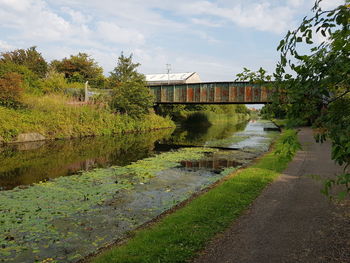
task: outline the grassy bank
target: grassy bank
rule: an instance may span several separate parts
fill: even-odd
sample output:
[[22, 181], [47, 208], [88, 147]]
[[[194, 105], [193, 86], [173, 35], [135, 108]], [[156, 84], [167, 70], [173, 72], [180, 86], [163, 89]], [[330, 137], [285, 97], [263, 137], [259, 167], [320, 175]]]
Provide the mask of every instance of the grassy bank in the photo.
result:
[[79, 137], [95, 135], [106, 135], [162, 128], [170, 127], [174, 127], [174, 123], [169, 119], [161, 117], [155, 114], [150, 114], [141, 119], [136, 120], [126, 115], [118, 114], [112, 114], [110, 110], [93, 105], [75, 106], [69, 104], [69, 99], [60, 94], [40, 97], [32, 96], [27, 96], [24, 100], [26, 106], [21, 109], [11, 109], [0, 106], [0, 135], [7, 141], [12, 141], [19, 133], [29, 133], [34, 132], [39, 133], [50, 139], [57, 138], [64, 138]]
[[272, 151], [264, 156], [254, 165], [246, 169], [239, 171], [231, 176], [224, 182], [218, 186], [197, 198], [181, 209], [167, 216], [151, 227], [136, 232], [133, 238], [123, 245], [112, 249], [100, 255], [91, 261], [100, 263], [107, 262], [184, 262], [190, 259], [196, 255], [214, 235], [228, 227], [234, 219], [238, 218], [241, 214], [254, 200], [261, 192], [264, 187], [278, 177], [280, 172], [284, 170], [286, 166], [298, 148], [296, 132], [291, 130], [286, 130], [277, 141]]

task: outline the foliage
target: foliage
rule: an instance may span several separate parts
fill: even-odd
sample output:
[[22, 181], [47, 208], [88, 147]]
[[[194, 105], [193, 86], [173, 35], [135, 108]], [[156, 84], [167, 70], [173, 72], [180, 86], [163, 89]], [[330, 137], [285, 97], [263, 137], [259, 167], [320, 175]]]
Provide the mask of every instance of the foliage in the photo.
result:
[[[237, 140], [232, 138], [232, 134], [238, 132], [243, 131], [247, 125], [247, 121], [246, 116], [239, 116], [229, 118], [225, 115], [221, 116], [223, 118], [218, 120], [218, 115], [212, 114], [215, 117], [210, 117], [209, 113], [208, 115], [211, 123], [213, 122], [213, 118], [215, 118], [215, 125], [207, 126], [201, 126], [197, 125], [187, 126], [185, 130], [180, 128], [175, 130], [173, 134], [170, 139], [166, 142], [172, 144], [188, 145], [203, 146], [203, 145], [224, 147], [232, 144], [231, 142], [232, 140], [236, 141]], [[244, 137], [243, 135], [238, 137]], [[229, 145], [225, 143], [230, 143]]]
[[6, 73], [0, 77], [0, 105], [2, 106], [15, 108], [21, 104], [23, 91], [22, 86], [21, 88], [22, 80], [21, 76], [17, 73], [11, 72], [7, 73]]
[[185, 122], [189, 116], [199, 113], [208, 114], [214, 113], [212, 115], [213, 117], [216, 113], [218, 116], [220, 119], [223, 115], [227, 115], [226, 118], [231, 118], [236, 115], [245, 114], [251, 114], [246, 105], [241, 104], [233, 105], [178, 105], [159, 105], [156, 110], [157, 113], [163, 116], [170, 116], [174, 121]]
[[113, 84], [113, 87], [119, 85], [124, 82], [133, 81], [138, 81], [145, 80], [145, 78], [143, 74], [137, 72], [137, 69], [140, 65], [140, 63], [133, 63], [132, 59], [133, 55], [131, 53], [127, 58], [122, 52], [118, 59], [117, 65], [110, 74], [109, 78]]
[[26, 91], [35, 92], [40, 92], [38, 89], [39, 84], [39, 80], [37, 76], [30, 70], [25, 66], [16, 64], [11, 62], [0, 62], [0, 77], [7, 73], [17, 73], [22, 76], [21, 77], [23, 82], [22, 84], [22, 88]]
[[17, 49], [13, 51], [5, 52], [1, 53], [1, 56], [0, 61], [3, 62], [10, 62], [18, 65], [22, 65], [25, 66], [33, 72], [39, 77], [41, 78], [45, 77], [46, 73], [47, 73], [48, 65], [47, 63], [40, 53], [37, 51], [35, 46], [26, 49]]
[[118, 64], [111, 73], [110, 80], [115, 85], [113, 89], [111, 103], [111, 107], [117, 111], [121, 113], [125, 113], [133, 117], [139, 117], [149, 112], [149, 108], [153, 106], [153, 97], [150, 91], [146, 86], [145, 77], [143, 74], [137, 72], [136, 69], [141, 64], [132, 62], [132, 55], [125, 57], [122, 53], [118, 60]]
[[63, 73], [66, 79], [70, 82], [76, 82], [85, 83], [87, 80], [92, 88], [105, 88], [105, 79], [103, 75], [103, 69], [99, 66], [95, 60], [85, 53], [79, 53], [76, 55], [71, 55], [70, 58], [65, 58], [60, 61], [59, 60], [55, 60], [51, 62], [50, 67], [59, 73]]
[[295, 152], [301, 149], [301, 144], [296, 140], [295, 139], [297, 136], [297, 132], [294, 130], [289, 130], [285, 132], [286, 136], [284, 136], [281, 140], [281, 142], [276, 148], [275, 154], [280, 157], [282, 156], [284, 158], [290, 160], [288, 161], [292, 160], [293, 156], [294, 156]]
[[250, 70], [250, 69], [244, 67], [243, 70], [243, 72], [236, 74], [236, 78], [237, 77], [235, 81], [248, 81], [254, 83], [263, 84], [268, 81], [271, 81], [272, 77], [271, 75], [266, 75], [267, 71], [261, 67], [260, 67], [258, 71], [255, 72]]
[[[325, 11], [320, 8], [320, 0], [317, 0], [313, 9], [314, 16], [310, 18], [305, 17], [299, 27], [293, 31], [289, 31], [278, 47], [281, 53], [281, 59], [277, 66], [275, 76], [279, 89], [286, 91], [288, 100], [285, 106], [290, 120], [295, 123], [306, 122], [314, 125], [318, 132], [317, 139], [322, 142], [328, 137], [332, 143], [332, 158], [340, 165], [345, 165], [344, 174], [337, 179], [329, 181], [326, 186], [337, 184], [344, 185], [346, 191], [350, 193], [348, 168], [350, 164], [350, 118], [350, 59], [350, 1], [346, 0], [345, 3], [332, 10]], [[323, 35], [324, 40], [319, 44], [314, 44], [315, 34]], [[289, 66], [295, 76], [286, 73]], [[308, 51], [304, 54], [300, 53], [304, 50]]]
[[[149, 228], [140, 230], [134, 234], [132, 239], [118, 247], [113, 248], [96, 257], [92, 262], [141, 262], [186, 262], [195, 256], [205, 245], [212, 237], [226, 228], [246, 210], [249, 206], [267, 185], [284, 170], [291, 157], [285, 156], [283, 151], [277, 155], [278, 159], [273, 151], [259, 160], [256, 164], [249, 168], [240, 171], [230, 177], [221, 184], [195, 199], [184, 207], [167, 216]], [[297, 141], [296, 132], [284, 132], [276, 144], [278, 147], [286, 137], [291, 137], [291, 140]]]
[[[247, 68], [244, 68], [243, 72], [236, 74], [237, 78], [236, 81], [247, 81], [258, 84], [263, 85], [270, 89], [275, 87], [274, 83], [271, 82], [272, 76], [267, 74], [267, 71], [261, 67], [260, 67], [258, 71], [254, 72]], [[267, 104], [262, 108], [261, 113], [262, 117], [266, 119], [279, 118], [284, 118], [286, 114], [286, 111], [283, 105], [284, 101], [284, 98], [276, 93], [273, 93], [273, 99], [274, 103], [270, 104]]]
[[77, 99], [83, 100], [84, 98], [84, 84], [83, 84], [79, 82], [67, 82], [67, 79], [65, 78], [63, 73], [59, 73], [53, 70], [50, 70], [47, 74], [45, 78], [41, 80], [40, 85], [41, 89], [45, 94], [52, 93], [62, 93], [69, 95], [74, 98], [79, 98]]
[[24, 97], [24, 102], [27, 106], [27, 108], [19, 110], [8, 109], [0, 106], [0, 135], [7, 141], [11, 140], [20, 133], [33, 132], [37, 132], [43, 135], [47, 138], [60, 138], [81, 137], [95, 135], [106, 135], [149, 130], [159, 128], [173, 127], [174, 125], [172, 121], [153, 114], [146, 115], [142, 120], [136, 120], [126, 115], [114, 114], [107, 109], [103, 109], [90, 105], [78, 106], [68, 105], [70, 99], [62, 95], [51, 95], [41, 96], [43, 97], [30, 96], [28, 95]]

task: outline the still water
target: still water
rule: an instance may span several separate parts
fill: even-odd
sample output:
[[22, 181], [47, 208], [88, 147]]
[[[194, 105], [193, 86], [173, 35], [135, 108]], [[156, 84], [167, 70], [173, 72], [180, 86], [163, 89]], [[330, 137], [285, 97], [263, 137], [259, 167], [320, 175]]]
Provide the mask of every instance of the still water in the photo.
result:
[[[241, 167], [246, 165], [258, 156], [267, 151], [277, 132], [264, 130], [275, 126], [271, 123], [263, 121], [252, 121], [241, 123], [226, 122], [208, 127], [197, 125], [189, 127], [179, 127], [174, 130], [162, 130], [141, 134], [132, 134], [110, 137], [102, 137], [21, 144], [3, 147], [0, 151], [0, 183], [3, 191], [0, 191], [0, 241], [2, 245], [0, 257], [10, 262], [29, 262], [52, 259], [58, 262], [74, 262], [85, 257], [91, 252], [126, 236], [128, 232], [149, 221], [170, 208], [225, 176], [222, 171], [230, 167]], [[202, 146], [220, 148], [215, 150], [204, 149], [200, 158], [189, 157], [174, 159], [180, 148], [185, 146], [196, 151]], [[146, 180], [136, 174], [152, 175]], [[127, 167], [137, 162], [133, 169]], [[80, 172], [86, 170], [94, 170], [89, 173]]]
[[247, 148], [259, 150], [260, 147], [269, 147], [266, 143], [266, 135], [276, 133], [263, 131], [267, 127], [273, 127], [273, 123], [258, 121], [249, 121], [241, 123], [226, 122], [208, 127], [199, 125], [183, 127], [179, 126], [174, 130], [170, 129], [160, 130], [142, 134], [128, 134], [113, 136], [92, 137], [76, 139], [34, 142], [10, 145], [0, 147], [0, 190], [8, 190], [18, 186], [23, 186], [45, 181], [62, 176], [72, 175], [82, 171], [113, 166], [123, 166], [158, 153], [185, 146], [195, 146], [222, 147], [236, 149], [243, 149]]

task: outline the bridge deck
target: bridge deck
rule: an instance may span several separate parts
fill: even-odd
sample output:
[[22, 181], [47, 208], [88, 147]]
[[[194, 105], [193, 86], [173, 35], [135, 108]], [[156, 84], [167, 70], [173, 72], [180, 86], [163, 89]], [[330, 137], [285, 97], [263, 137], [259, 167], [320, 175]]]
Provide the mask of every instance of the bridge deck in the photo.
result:
[[171, 84], [165, 85], [149, 86], [155, 97], [155, 103], [160, 104], [265, 104], [272, 101], [272, 90], [263, 85], [246, 82], [201, 82], [203, 83], [179, 84]]

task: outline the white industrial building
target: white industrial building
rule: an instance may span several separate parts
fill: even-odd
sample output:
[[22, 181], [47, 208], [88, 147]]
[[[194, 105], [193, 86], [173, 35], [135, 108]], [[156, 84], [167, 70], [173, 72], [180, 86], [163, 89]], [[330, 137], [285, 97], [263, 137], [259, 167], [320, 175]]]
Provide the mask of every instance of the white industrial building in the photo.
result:
[[171, 84], [177, 84], [196, 83], [201, 82], [201, 80], [199, 74], [195, 72], [186, 72], [188, 73], [184, 73], [156, 74], [146, 74], [146, 80], [148, 85], [152, 85]]

